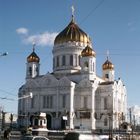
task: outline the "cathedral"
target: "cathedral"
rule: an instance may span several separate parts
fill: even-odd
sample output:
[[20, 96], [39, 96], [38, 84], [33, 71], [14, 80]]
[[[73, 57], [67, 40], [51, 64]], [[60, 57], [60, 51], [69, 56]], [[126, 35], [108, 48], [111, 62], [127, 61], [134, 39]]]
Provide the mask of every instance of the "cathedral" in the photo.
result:
[[[73, 13], [69, 24], [57, 35], [54, 41], [54, 45], [52, 50], [53, 58], [53, 68], [52, 72], [49, 72], [44, 75], [40, 75], [40, 57], [36, 54], [34, 46], [32, 53], [27, 57], [26, 74], [26, 83], [19, 88], [18, 97], [22, 99], [18, 103], [18, 122], [20, 126], [33, 126], [33, 117], [40, 113], [46, 113], [47, 129], [52, 129], [56, 130], [65, 129], [105, 130], [114, 129], [119, 129], [120, 124], [126, 121], [127, 109], [127, 94], [126, 89], [121, 79], [115, 80], [115, 69], [113, 64], [108, 57], [106, 59], [102, 66], [102, 75], [98, 76], [96, 72], [96, 52], [95, 52], [90, 38], [78, 25], [75, 21]], [[24, 96], [28, 96], [31, 92], [33, 96], [32, 98], [21, 98]], [[42, 121], [40, 121], [38, 127], [41, 127]]]

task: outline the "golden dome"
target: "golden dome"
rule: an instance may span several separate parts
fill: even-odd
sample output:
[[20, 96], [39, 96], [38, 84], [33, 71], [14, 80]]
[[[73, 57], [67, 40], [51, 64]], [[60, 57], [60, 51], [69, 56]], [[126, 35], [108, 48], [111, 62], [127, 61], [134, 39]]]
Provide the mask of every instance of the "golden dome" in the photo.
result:
[[94, 56], [95, 58], [96, 54], [93, 50], [88, 44], [83, 50], [81, 53], [82, 57], [90, 56]]
[[113, 70], [114, 69], [114, 65], [107, 59], [103, 65], [102, 64], [102, 69], [105, 70]]
[[30, 62], [38, 62], [39, 64], [40, 59], [34, 51], [34, 48], [33, 51], [27, 58], [27, 62], [29, 63]]
[[72, 19], [68, 26], [61, 32], [56, 36], [54, 43], [55, 45], [58, 44], [65, 43], [63, 42], [73, 41], [85, 43], [89, 43], [90, 42], [90, 38], [88, 36], [85, 32], [81, 30], [75, 22], [73, 16]]

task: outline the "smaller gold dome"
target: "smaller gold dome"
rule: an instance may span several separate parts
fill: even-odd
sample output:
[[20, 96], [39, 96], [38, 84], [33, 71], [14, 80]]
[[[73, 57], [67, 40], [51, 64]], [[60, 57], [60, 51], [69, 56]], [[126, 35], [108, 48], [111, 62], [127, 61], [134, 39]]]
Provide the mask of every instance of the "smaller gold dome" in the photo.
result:
[[105, 70], [114, 70], [114, 65], [107, 59], [103, 65], [102, 64], [102, 69]]
[[95, 58], [96, 54], [93, 50], [88, 44], [83, 50], [81, 53], [82, 58], [83, 57], [92, 56], [94, 56]]
[[39, 63], [40, 59], [34, 51], [33, 49], [33, 52], [27, 57], [27, 61], [28, 63], [31, 62], [35, 62]]

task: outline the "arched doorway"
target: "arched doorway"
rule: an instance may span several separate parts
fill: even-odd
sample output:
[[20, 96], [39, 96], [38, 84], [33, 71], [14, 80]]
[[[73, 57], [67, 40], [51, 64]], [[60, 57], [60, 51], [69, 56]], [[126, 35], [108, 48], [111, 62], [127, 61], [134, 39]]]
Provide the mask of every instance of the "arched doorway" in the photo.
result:
[[51, 129], [52, 127], [52, 119], [51, 115], [47, 114], [46, 116], [47, 120], [47, 129]]
[[31, 115], [30, 118], [30, 125], [32, 128], [33, 124], [33, 115]]

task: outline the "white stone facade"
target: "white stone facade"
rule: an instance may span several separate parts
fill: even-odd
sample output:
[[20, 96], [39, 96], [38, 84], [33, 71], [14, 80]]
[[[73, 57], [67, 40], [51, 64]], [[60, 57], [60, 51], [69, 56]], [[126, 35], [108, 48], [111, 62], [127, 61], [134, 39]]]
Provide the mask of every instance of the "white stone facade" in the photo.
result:
[[[55, 44], [53, 48], [53, 72], [42, 75], [36, 74], [36, 70], [32, 69], [32, 74], [29, 75], [29, 67], [34, 68], [38, 67], [39, 72], [39, 62], [27, 62], [27, 73], [26, 82], [19, 90], [18, 96], [20, 97], [28, 95], [32, 92], [34, 98], [27, 98], [19, 100], [18, 111], [19, 118], [18, 120], [20, 125], [30, 125], [31, 116], [38, 112], [42, 112], [46, 113], [47, 121], [47, 129], [65, 129], [66, 125], [70, 129], [87, 129], [91, 130], [100, 129], [109, 129], [109, 125], [110, 123], [113, 129], [119, 129], [119, 124], [125, 121], [127, 104], [127, 98], [126, 89], [123, 84], [121, 79], [115, 80], [115, 71], [111, 69], [103, 70], [103, 78], [98, 77], [96, 73], [96, 57], [92, 55], [88, 56], [81, 56], [82, 51], [88, 44], [92, 48], [91, 43], [86, 43], [73, 41], [69, 41], [58, 44]], [[106, 73], [108, 75], [106, 78]]]

